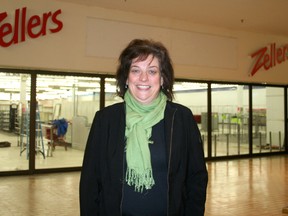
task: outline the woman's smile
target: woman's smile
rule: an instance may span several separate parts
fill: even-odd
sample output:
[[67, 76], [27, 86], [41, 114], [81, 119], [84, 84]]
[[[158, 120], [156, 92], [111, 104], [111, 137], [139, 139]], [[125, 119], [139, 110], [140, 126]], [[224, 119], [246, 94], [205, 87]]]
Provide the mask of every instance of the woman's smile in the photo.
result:
[[137, 59], [133, 59], [130, 69], [128, 77], [127, 82], [131, 95], [139, 102], [143, 104], [148, 104], [152, 102], [158, 95], [162, 84], [162, 79], [159, 67], [159, 62], [157, 58], [150, 55], [143, 61]]

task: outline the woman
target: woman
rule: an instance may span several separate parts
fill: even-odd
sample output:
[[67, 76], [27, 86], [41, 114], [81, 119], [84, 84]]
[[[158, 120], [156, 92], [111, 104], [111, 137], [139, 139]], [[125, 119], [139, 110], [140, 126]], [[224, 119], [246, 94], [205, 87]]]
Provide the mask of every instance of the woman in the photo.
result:
[[148, 40], [135, 39], [123, 50], [119, 58], [119, 64], [116, 75], [118, 91], [118, 95], [123, 98], [124, 102], [112, 105], [101, 110], [96, 113], [88, 139], [83, 162], [80, 183], [80, 210], [82, 216], [94, 215], [117, 216], [145, 216], [186, 216], [190, 215], [197, 216], [204, 215], [206, 195], [206, 190], [208, 178], [204, 157], [200, 133], [191, 111], [186, 107], [172, 102], [173, 94], [174, 73], [171, 61], [167, 50], [161, 43]]

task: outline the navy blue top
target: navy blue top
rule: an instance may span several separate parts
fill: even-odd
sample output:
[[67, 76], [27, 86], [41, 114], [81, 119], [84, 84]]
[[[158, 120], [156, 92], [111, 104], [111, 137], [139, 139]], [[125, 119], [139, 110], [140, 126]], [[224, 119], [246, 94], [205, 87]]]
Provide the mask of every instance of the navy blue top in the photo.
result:
[[[134, 186], [130, 186], [124, 181], [124, 187], [122, 209], [122, 216], [167, 216], [167, 178], [168, 164], [166, 154], [166, 149], [164, 131], [164, 120], [161, 120], [160, 122], [152, 127], [152, 132], [151, 139], [153, 142], [153, 144], [149, 144], [153, 174], [155, 185], [149, 190], [144, 189], [142, 193], [134, 191]], [[127, 165], [126, 163], [125, 168], [126, 170]]]

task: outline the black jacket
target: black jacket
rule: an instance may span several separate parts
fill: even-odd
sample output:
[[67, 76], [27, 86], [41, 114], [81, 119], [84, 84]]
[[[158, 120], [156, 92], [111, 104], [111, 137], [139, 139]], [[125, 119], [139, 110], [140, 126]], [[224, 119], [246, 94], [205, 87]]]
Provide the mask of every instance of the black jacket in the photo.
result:
[[[123, 183], [125, 180], [124, 160], [125, 134], [125, 103], [118, 103], [100, 110], [96, 114], [92, 124], [85, 151], [80, 182], [80, 208], [81, 216], [121, 216], [122, 198]], [[204, 215], [208, 177], [204, 156], [200, 132], [190, 110], [184, 106], [174, 103], [168, 101], [165, 110], [164, 119], [167, 148], [168, 168], [168, 203], [167, 216], [202, 216]]]

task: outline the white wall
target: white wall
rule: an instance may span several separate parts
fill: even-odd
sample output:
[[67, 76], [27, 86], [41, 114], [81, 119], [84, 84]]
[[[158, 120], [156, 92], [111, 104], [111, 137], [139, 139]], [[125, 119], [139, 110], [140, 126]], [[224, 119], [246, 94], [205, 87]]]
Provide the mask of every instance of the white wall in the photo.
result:
[[64, 27], [60, 32], [33, 39], [28, 39], [24, 42], [6, 48], [0, 47], [0, 67], [15, 68], [55, 70], [114, 74], [117, 62], [117, 58], [120, 51], [129, 41], [133, 37], [152, 38], [162, 41], [169, 49], [174, 62], [176, 75], [177, 78], [187, 78], [205, 80], [216, 80], [227, 81], [288, 84], [288, 61], [274, 67], [268, 71], [260, 71], [252, 77], [248, 75], [252, 66], [252, 59], [248, 56], [258, 49], [275, 42], [277, 46], [287, 44], [288, 38], [272, 35], [266, 35], [253, 33], [232, 31], [225, 29], [194, 24], [182, 21], [144, 15], [71, 4], [50, 0], [11, 0], [2, 2], [0, 12], [7, 12], [9, 16], [8, 22], [13, 23], [15, 10], [27, 6], [27, 17], [61, 9], [63, 13], [58, 17], [63, 21]]

